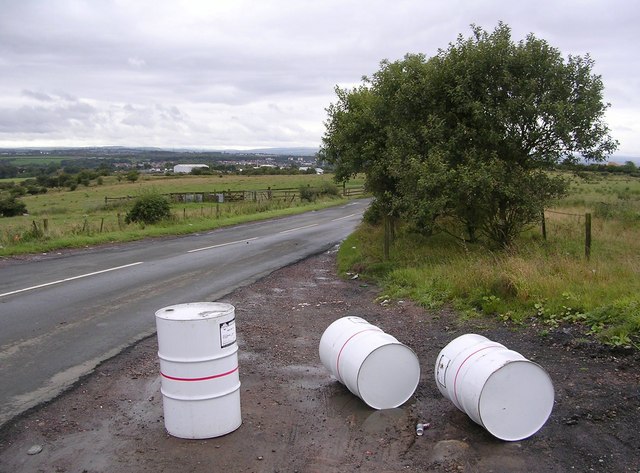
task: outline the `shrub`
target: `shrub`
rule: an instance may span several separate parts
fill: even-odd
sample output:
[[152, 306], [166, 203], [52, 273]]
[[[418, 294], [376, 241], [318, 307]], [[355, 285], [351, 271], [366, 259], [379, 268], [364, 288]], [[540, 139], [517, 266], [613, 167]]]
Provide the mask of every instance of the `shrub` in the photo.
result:
[[47, 188], [45, 187], [33, 185], [34, 186], [29, 186], [26, 188], [26, 192], [31, 195], [34, 195], [47, 193]]
[[332, 182], [330, 182], [324, 181], [326, 182], [322, 182], [320, 187], [320, 191], [319, 191], [321, 195], [330, 196], [337, 196], [341, 193], [337, 185]]
[[383, 211], [382, 207], [379, 202], [379, 201], [374, 199], [367, 209], [365, 211], [363, 216], [363, 220], [367, 223], [371, 225], [376, 225], [383, 221]]
[[318, 194], [317, 190], [312, 188], [308, 186], [301, 186], [300, 189], [300, 200], [303, 201], [313, 202], [317, 199]]
[[171, 216], [169, 201], [162, 195], [154, 193], [148, 193], [137, 198], [132, 208], [127, 214], [125, 218], [126, 223], [137, 222], [148, 224], [156, 223]]
[[0, 216], [9, 217], [14, 216], [21, 215], [27, 212], [26, 204], [18, 199], [13, 195], [6, 196], [0, 197]]
[[132, 171], [127, 172], [125, 177], [126, 177], [127, 180], [131, 182], [135, 182], [139, 179], [140, 175], [138, 171], [136, 170], [130, 170]]
[[309, 186], [300, 186], [300, 199], [304, 201], [315, 202], [318, 197], [327, 196], [338, 196], [340, 192], [338, 187], [334, 183], [328, 182], [324, 182], [317, 188], [313, 188]]

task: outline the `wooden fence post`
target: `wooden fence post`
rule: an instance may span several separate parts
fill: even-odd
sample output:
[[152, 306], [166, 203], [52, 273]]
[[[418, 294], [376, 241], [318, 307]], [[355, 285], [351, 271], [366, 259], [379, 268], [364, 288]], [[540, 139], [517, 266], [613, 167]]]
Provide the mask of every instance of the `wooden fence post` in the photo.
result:
[[391, 226], [390, 217], [385, 214], [384, 219], [384, 230], [383, 253], [383, 257], [385, 261], [389, 261], [390, 257], [391, 231]]
[[591, 213], [586, 213], [585, 216], [585, 257], [588, 261], [590, 259], [591, 247]]
[[546, 227], [545, 214], [544, 210], [543, 208], [541, 215], [541, 221], [542, 235], [544, 240], [546, 241], [547, 239]]

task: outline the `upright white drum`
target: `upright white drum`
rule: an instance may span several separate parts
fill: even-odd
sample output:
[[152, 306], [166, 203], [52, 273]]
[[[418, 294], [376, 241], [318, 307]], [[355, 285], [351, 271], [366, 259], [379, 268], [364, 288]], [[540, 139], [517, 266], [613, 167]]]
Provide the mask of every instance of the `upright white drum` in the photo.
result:
[[410, 348], [400, 343], [397, 339], [359, 317], [350, 316], [336, 320], [326, 329], [321, 338], [319, 348], [320, 359], [325, 367], [354, 394], [363, 400], [366, 404], [375, 409], [388, 409], [400, 406], [412, 396], [420, 380], [420, 366], [416, 355]]
[[515, 352], [498, 343], [476, 334], [466, 334], [455, 339], [441, 350], [435, 363], [435, 380], [440, 392], [456, 406], [497, 438], [509, 441], [521, 440], [534, 434], [544, 425], [551, 413], [554, 402], [554, 390], [551, 379], [544, 369]]
[[234, 308], [231, 304], [210, 302], [196, 302], [174, 305], [158, 310], [155, 314], [157, 330], [165, 427], [171, 435], [182, 438], [197, 439], [216, 437], [232, 432], [241, 425], [240, 389]]

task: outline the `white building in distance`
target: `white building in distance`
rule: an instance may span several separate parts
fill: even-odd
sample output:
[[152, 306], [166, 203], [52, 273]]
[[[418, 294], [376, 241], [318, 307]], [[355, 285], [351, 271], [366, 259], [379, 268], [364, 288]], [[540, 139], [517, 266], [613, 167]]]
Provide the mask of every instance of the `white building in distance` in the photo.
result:
[[175, 173], [190, 173], [193, 169], [200, 168], [209, 168], [209, 166], [204, 164], [180, 164], [174, 166], [173, 171]]

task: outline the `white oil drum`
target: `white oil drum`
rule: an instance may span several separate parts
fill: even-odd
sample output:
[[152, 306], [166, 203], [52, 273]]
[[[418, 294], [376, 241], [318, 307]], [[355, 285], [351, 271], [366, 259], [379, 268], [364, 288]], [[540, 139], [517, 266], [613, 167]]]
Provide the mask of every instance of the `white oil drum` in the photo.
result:
[[497, 438], [508, 441], [515, 441], [527, 438], [534, 434], [544, 425], [551, 413], [554, 403], [554, 390], [552, 382], [547, 372], [537, 364], [528, 360], [520, 354], [477, 334], [467, 334], [456, 338], [441, 350], [435, 363], [435, 381], [440, 392], [458, 408]]
[[420, 367], [416, 354], [408, 347], [401, 343], [397, 339], [359, 317], [349, 316], [337, 320], [328, 326], [321, 338], [319, 348], [320, 359], [325, 367], [343, 384], [353, 393], [374, 409], [386, 409], [395, 408], [406, 402], [414, 393], [420, 378]]
[[169, 434], [179, 438], [196, 439], [218, 437], [236, 430], [241, 424], [240, 387], [236, 337], [235, 309], [231, 304], [211, 302], [193, 302], [165, 307], [155, 312], [165, 426]]

